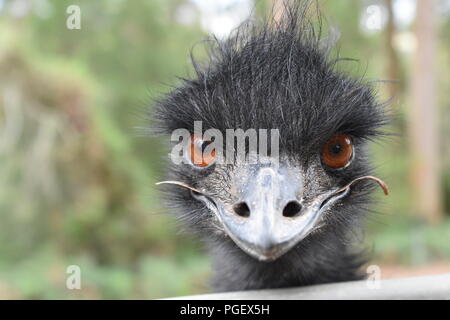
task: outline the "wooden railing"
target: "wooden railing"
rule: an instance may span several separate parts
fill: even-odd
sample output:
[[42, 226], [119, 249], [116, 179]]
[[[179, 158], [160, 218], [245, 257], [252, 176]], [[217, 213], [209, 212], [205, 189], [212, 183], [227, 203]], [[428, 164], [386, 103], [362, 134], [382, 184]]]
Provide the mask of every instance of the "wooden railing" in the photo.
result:
[[370, 280], [326, 284], [295, 288], [281, 289], [273, 289], [207, 294], [179, 297], [173, 299], [212, 300], [220, 299], [229, 300], [267, 300], [271, 299], [286, 300], [290, 300], [303, 299], [307, 300], [326, 299], [443, 299], [450, 300], [450, 273], [446, 274], [388, 279], [376, 281]]

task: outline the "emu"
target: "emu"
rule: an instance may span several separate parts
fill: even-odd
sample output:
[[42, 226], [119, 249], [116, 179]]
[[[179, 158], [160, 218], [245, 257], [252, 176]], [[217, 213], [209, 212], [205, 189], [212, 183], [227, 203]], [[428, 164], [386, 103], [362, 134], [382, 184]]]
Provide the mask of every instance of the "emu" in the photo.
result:
[[[371, 200], [371, 192], [378, 183], [387, 195], [387, 188], [384, 182], [372, 175], [373, 169], [368, 159], [367, 142], [384, 134], [383, 127], [388, 120], [385, 104], [377, 102], [376, 93], [368, 81], [350, 76], [337, 68], [338, 58], [332, 58], [321, 35], [320, 14], [310, 17], [311, 2], [303, 1], [298, 4], [291, 3], [286, 6], [280, 19], [268, 18], [261, 22], [250, 20], [241, 26], [226, 40], [212, 40], [207, 63], [193, 62], [195, 73], [157, 101], [153, 111], [154, 127], [159, 134], [170, 135], [175, 129], [183, 128], [192, 134], [187, 144], [186, 162], [170, 166], [167, 172], [167, 180], [162, 182], [168, 205], [187, 228], [200, 236], [213, 260], [211, 286], [216, 291], [227, 291], [298, 286], [361, 279], [364, 275], [360, 268], [367, 260], [367, 253], [355, 240], [355, 234], [359, 234]], [[214, 128], [224, 133], [228, 129], [279, 129], [278, 160], [268, 156], [265, 161], [221, 163], [214, 161], [217, 154], [213, 150], [206, 154], [205, 149], [213, 142], [194, 133], [194, 121], [202, 121], [203, 129]], [[193, 161], [193, 155], [200, 155], [201, 161]]]

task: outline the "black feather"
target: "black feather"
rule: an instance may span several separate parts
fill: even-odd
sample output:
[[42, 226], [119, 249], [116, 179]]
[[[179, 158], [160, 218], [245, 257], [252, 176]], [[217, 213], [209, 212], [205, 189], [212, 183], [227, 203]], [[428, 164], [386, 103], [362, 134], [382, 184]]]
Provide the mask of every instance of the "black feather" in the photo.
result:
[[[332, 59], [324, 47], [321, 36], [321, 16], [315, 11], [315, 2], [302, 1], [288, 4], [280, 21], [270, 19], [260, 22], [249, 20], [240, 27], [226, 41], [210, 40], [209, 61], [202, 63], [194, 62], [195, 76], [189, 79], [184, 79], [179, 86], [156, 102], [153, 127], [159, 134], [170, 134], [174, 129], [183, 128], [193, 131], [194, 121], [203, 121], [203, 129], [214, 128], [224, 131], [228, 128], [256, 129], [263, 128], [279, 128], [281, 137], [280, 152], [303, 163], [315, 161], [322, 145], [329, 137], [339, 133], [346, 133], [353, 136], [358, 153], [353, 165], [347, 170], [326, 173], [337, 182], [345, 183], [359, 176], [372, 173], [371, 167], [367, 161], [366, 142], [383, 133], [381, 128], [388, 120], [383, 104], [377, 102], [375, 93], [370, 84], [362, 79], [353, 78], [337, 69], [337, 59]], [[324, 226], [311, 234], [283, 256], [272, 262], [259, 262], [240, 250], [226, 235], [212, 213], [201, 203], [192, 198], [190, 192], [176, 187], [167, 187], [167, 196], [171, 206], [183, 223], [202, 236], [214, 259], [213, 286], [218, 291], [293, 286], [358, 279], [362, 276], [360, 268], [365, 261], [366, 255], [352, 245], [352, 234], [361, 228], [360, 221], [367, 209], [371, 184], [359, 183], [347, 200], [337, 206], [326, 217]], [[214, 179], [209, 185], [219, 197], [229, 187], [228, 166], [198, 171], [184, 165], [169, 168], [169, 178], [182, 181], [194, 187], [209, 179]]]

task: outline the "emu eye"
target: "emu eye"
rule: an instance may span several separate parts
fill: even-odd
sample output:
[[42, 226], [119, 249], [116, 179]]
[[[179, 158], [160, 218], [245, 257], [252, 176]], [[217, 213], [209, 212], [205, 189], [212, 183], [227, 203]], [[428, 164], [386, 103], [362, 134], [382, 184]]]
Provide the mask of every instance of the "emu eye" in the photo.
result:
[[339, 134], [332, 137], [325, 142], [322, 148], [321, 157], [323, 163], [328, 166], [332, 168], [341, 168], [346, 166], [350, 161], [352, 157], [353, 153], [353, 147], [352, 140], [350, 136], [346, 134]]
[[211, 164], [215, 159], [216, 154], [215, 149], [209, 150], [205, 150], [212, 141], [207, 141], [203, 140], [201, 136], [193, 134], [189, 141], [188, 153], [188, 157], [192, 164], [199, 167], [205, 167]]

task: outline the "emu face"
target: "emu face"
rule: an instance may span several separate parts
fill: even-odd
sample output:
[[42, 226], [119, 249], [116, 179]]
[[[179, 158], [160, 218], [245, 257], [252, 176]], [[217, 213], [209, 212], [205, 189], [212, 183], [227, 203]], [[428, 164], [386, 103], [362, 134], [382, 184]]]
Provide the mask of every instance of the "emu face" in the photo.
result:
[[192, 153], [201, 153], [210, 141], [194, 135], [194, 121], [201, 121], [204, 129], [214, 128], [226, 135], [226, 129], [277, 129], [279, 133], [279, 157], [263, 156], [257, 162], [239, 159], [227, 164], [214, 163], [214, 151], [197, 163], [193, 161], [171, 166], [167, 183], [176, 184], [167, 188], [167, 197], [181, 219], [206, 238], [213, 238], [220, 241], [229, 237], [241, 250], [260, 261], [274, 261], [314, 233], [329, 232], [338, 233], [357, 223], [367, 203], [372, 184], [366, 179], [372, 179], [384, 186], [377, 178], [369, 177], [371, 170], [367, 157], [366, 142], [376, 136], [385, 120], [382, 106], [376, 103], [371, 87], [359, 79], [354, 79], [336, 69], [337, 60], [330, 59], [321, 47], [320, 39], [302, 14], [290, 12], [279, 25], [246, 26], [225, 42], [216, 42], [211, 51], [209, 64], [202, 67], [195, 64], [196, 76], [192, 79], [184, 79], [182, 84], [159, 101], [155, 113], [156, 125], [162, 133], [169, 134], [179, 128], [187, 129], [192, 135], [188, 149]]
[[312, 232], [319, 229], [326, 220], [325, 215], [333, 215], [333, 209], [342, 208], [349, 199], [349, 187], [339, 191], [342, 186], [342, 180], [328, 172], [321, 163], [320, 156], [309, 160], [307, 164], [303, 164], [301, 159], [291, 159], [287, 157], [279, 163], [259, 163], [253, 164], [241, 163], [231, 166], [215, 167], [205, 180], [199, 181], [196, 185], [202, 194], [193, 191], [192, 196], [205, 204], [217, 219], [217, 228], [222, 228], [225, 232], [242, 250], [259, 260], [273, 260], [279, 257]]

